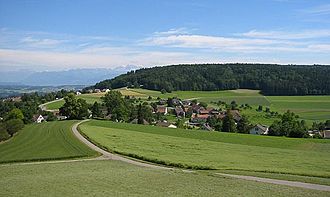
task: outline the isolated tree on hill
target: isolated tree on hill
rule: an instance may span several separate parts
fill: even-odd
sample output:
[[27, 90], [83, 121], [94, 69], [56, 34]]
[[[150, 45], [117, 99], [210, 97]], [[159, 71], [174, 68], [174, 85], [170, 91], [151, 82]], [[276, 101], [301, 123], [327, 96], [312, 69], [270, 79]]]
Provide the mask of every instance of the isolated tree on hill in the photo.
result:
[[233, 116], [230, 112], [231, 111], [227, 111], [227, 113], [223, 120], [222, 126], [222, 130], [220, 131], [227, 132], [236, 132], [236, 127], [235, 122]]

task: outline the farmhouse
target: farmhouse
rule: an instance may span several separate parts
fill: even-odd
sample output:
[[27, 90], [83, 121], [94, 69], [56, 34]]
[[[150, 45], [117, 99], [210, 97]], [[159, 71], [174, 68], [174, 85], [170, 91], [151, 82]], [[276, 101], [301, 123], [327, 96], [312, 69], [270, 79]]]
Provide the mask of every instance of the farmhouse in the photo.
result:
[[159, 114], [167, 115], [168, 114], [168, 110], [166, 106], [157, 106], [156, 113], [161, 113]]
[[40, 123], [44, 121], [46, 121], [44, 117], [41, 115], [34, 115], [33, 117], [33, 121], [36, 123]]
[[77, 96], [83, 94], [81, 92], [77, 91], [76, 94]]
[[251, 129], [249, 133], [252, 134], [263, 135], [267, 135], [268, 133], [269, 128], [267, 126], [258, 124], [256, 126]]
[[330, 130], [326, 130], [322, 131], [322, 137], [326, 139], [330, 139]]
[[178, 107], [175, 107], [175, 112], [177, 117], [185, 117], [185, 113], [184, 109], [180, 106], [176, 106]]
[[164, 127], [172, 128], [176, 128], [178, 127], [168, 122], [164, 121], [163, 122], [159, 122], [155, 125], [157, 126]]

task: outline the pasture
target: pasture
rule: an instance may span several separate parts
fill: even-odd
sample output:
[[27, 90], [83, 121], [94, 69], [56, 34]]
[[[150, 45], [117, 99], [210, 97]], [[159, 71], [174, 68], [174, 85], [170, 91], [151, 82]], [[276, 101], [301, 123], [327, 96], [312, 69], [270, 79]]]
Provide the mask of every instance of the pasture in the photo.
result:
[[322, 167], [327, 165], [330, 161], [330, 141], [325, 140], [307, 139], [299, 139], [238, 134], [217, 132], [207, 132], [192, 130], [173, 129], [150, 126], [115, 123], [108, 121], [94, 121], [85, 123], [80, 126], [80, 130], [86, 135], [95, 143], [111, 151], [145, 160], [168, 165], [188, 168], [205, 169], [241, 170], [248, 171], [277, 173], [330, 178], [330, 170]]
[[30, 124], [25, 126], [23, 130], [19, 131], [13, 138], [6, 142], [0, 144], [0, 163], [31, 161], [51, 160], [60, 159], [64, 159], [86, 157], [96, 156], [98, 154], [90, 149], [85, 145], [80, 142], [74, 135], [71, 130], [72, 125], [78, 121], [54, 121], [56, 122], [51, 122], [36, 124]]
[[0, 175], [1, 195], [9, 197], [14, 196], [118, 196], [224, 196], [228, 197], [233, 196], [249, 196], [253, 197], [264, 196], [281, 196], [285, 197], [304, 196], [328, 196], [328, 192], [324, 192], [257, 182], [236, 179], [225, 177], [212, 173], [189, 173], [178, 170], [161, 170], [139, 167], [121, 162], [117, 161], [82, 161], [80, 162], [48, 164], [20, 165], [0, 165]]

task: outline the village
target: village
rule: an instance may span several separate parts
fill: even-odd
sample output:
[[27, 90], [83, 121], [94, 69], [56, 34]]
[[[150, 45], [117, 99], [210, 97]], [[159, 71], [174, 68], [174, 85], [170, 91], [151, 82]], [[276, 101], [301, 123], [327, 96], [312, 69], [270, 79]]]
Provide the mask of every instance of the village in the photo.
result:
[[[132, 124], [137, 124], [152, 125], [162, 127], [191, 129], [207, 131], [216, 131], [235, 132], [258, 135], [268, 135], [269, 129], [269, 125], [257, 124], [253, 124], [244, 120], [242, 121], [244, 118], [240, 111], [241, 111], [240, 107], [234, 107], [225, 103], [219, 108], [212, 107], [203, 102], [199, 102], [195, 99], [188, 99], [182, 100], [176, 97], [172, 98], [164, 99], [159, 98], [155, 99], [148, 97], [147, 102], [140, 100], [139, 102], [147, 103], [153, 115], [151, 121], [144, 120], [139, 123], [138, 118], [128, 121]], [[33, 122], [40, 123], [48, 120], [64, 120], [68, 118], [67, 116], [61, 114], [59, 109], [51, 110], [46, 109], [45, 105], [40, 105], [41, 113], [33, 115]], [[330, 128], [324, 128], [322, 131], [318, 130], [309, 130], [308, 133], [309, 137], [320, 136], [323, 138], [330, 138]], [[106, 119], [110, 120], [112, 116], [110, 115], [103, 104], [100, 108], [101, 114], [96, 118]], [[108, 89], [94, 89], [85, 93], [107, 93], [111, 91]], [[88, 109], [89, 118], [95, 118], [92, 111]], [[85, 94], [78, 91], [74, 93], [77, 96]], [[228, 129], [224, 129], [224, 124], [229, 124]], [[238, 129], [241, 124], [245, 124], [243, 129]], [[137, 98], [127, 96], [125, 97], [129, 99], [135, 99]], [[241, 106], [251, 107], [247, 105], [243, 105]], [[16, 100], [20, 98], [15, 98]]]

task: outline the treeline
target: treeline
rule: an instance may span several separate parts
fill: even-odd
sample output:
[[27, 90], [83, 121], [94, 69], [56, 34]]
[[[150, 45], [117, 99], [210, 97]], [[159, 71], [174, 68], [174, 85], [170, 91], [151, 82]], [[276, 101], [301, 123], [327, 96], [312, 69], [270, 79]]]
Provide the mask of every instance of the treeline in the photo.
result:
[[110, 80], [105, 80], [98, 83], [94, 86], [84, 89], [104, 89], [108, 88], [113, 89], [127, 86], [130, 87], [141, 87], [152, 90], [161, 90], [169, 92], [176, 90], [185, 90], [202, 91], [221, 90], [236, 89], [240, 88], [261, 90], [263, 94], [268, 95], [330, 95], [330, 66], [314, 65], [287, 65], [265, 64], [197, 64], [195, 65], [178, 65], [158, 67], [149, 68], [145, 68], [127, 73]]

